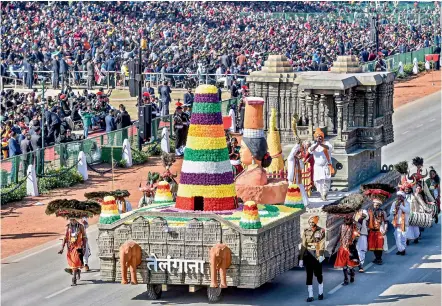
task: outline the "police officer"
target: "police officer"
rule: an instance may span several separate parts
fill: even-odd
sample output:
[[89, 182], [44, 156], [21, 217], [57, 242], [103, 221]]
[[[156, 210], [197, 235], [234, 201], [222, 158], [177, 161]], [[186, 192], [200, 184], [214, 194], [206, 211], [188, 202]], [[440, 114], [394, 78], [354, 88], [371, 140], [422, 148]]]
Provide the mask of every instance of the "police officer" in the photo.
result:
[[299, 267], [303, 267], [305, 262], [307, 277], [306, 284], [308, 287], [308, 297], [307, 302], [311, 302], [314, 300], [312, 283], [314, 274], [318, 282], [318, 300], [323, 300], [323, 286], [322, 263], [324, 259], [325, 239], [325, 231], [317, 225], [319, 221], [319, 216], [313, 216], [308, 219], [309, 228], [305, 229], [303, 233], [300, 254]]

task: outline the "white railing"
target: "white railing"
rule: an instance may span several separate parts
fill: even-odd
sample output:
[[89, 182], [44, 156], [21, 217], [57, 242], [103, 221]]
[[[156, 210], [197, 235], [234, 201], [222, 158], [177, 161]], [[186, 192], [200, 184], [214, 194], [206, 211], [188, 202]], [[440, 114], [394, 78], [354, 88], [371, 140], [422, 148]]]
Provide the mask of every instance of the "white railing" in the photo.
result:
[[[156, 73], [148, 72], [150, 73], [143, 73], [145, 86], [148, 82], [153, 87], [157, 87], [167, 80], [172, 88], [178, 88], [195, 87], [201, 84], [207, 84], [224, 83], [224, 87], [229, 87], [234, 79], [245, 79], [248, 75], [236, 74], [216, 74], [204, 73], [200, 74], [196, 73], [186, 74]], [[95, 76], [94, 79], [94, 87], [98, 87], [128, 89], [129, 76], [123, 72], [117, 71], [101, 71], [102, 80], [100, 84], [95, 84]], [[74, 88], [87, 88], [87, 71], [68, 71], [66, 75], [66, 84]], [[8, 76], [2, 76], [0, 82], [0, 89], [8, 87], [17, 88], [26, 88], [26, 82], [25, 75], [26, 71], [21, 70], [17, 71], [7, 71], [10, 72], [23, 74], [21, 78], [16, 78]], [[32, 72], [38, 77], [34, 78], [33, 88], [38, 87], [44, 82], [47, 89], [51, 88], [53, 76], [53, 71], [37, 71]], [[60, 87], [62, 86], [60, 77], [59, 83]]]

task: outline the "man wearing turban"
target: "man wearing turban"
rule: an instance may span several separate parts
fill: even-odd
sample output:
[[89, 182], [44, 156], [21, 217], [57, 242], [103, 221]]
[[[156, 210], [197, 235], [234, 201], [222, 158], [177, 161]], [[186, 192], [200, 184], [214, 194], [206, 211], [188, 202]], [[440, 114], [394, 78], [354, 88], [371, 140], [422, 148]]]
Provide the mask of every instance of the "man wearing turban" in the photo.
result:
[[311, 302], [314, 300], [313, 293], [313, 288], [312, 284], [314, 275], [316, 276], [318, 283], [318, 300], [323, 300], [323, 286], [322, 263], [324, 259], [325, 241], [325, 231], [318, 226], [319, 216], [315, 215], [310, 217], [308, 221], [310, 227], [304, 230], [302, 237], [302, 241], [300, 253], [299, 267], [303, 267], [305, 262], [306, 271], [307, 275], [306, 284], [308, 288], [308, 297], [307, 302]]
[[317, 128], [314, 134], [314, 137], [316, 141], [308, 150], [310, 154], [312, 154], [314, 158], [314, 171], [313, 175], [316, 188], [320, 193], [322, 201], [326, 201], [327, 194], [330, 188], [332, 171], [331, 153], [333, 149], [332, 145], [328, 141], [324, 141], [324, 134], [320, 128]]

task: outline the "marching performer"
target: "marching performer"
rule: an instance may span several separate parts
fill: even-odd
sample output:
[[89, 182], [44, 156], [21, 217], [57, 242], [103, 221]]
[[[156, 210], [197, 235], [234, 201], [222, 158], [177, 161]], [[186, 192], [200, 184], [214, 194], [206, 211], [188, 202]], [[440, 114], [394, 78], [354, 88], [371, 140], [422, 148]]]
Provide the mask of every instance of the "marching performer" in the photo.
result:
[[[405, 199], [410, 205], [410, 213], [417, 212], [419, 206], [416, 199], [414, 194], [413, 193], [413, 184], [408, 182], [405, 182], [404, 184], [400, 186], [401, 190], [405, 193]], [[407, 238], [406, 244], [408, 245], [409, 244], [409, 240], [413, 240], [416, 245], [419, 241], [420, 233], [419, 226], [410, 226], [409, 223], [406, 232], [406, 240]]]
[[360, 273], [364, 273], [364, 268], [363, 268], [365, 260], [365, 256], [368, 248], [368, 228], [367, 226], [368, 214], [367, 210], [363, 209], [360, 209], [355, 215], [355, 220], [357, 224], [360, 234], [356, 247], [358, 252], [359, 258], [359, 271]]
[[369, 184], [361, 185], [365, 195], [372, 199], [373, 207], [368, 209], [368, 218], [367, 222], [368, 226], [368, 250], [374, 252], [375, 257], [374, 264], [383, 265], [382, 256], [387, 242], [386, 237], [388, 226], [387, 213], [380, 207], [396, 190], [393, 186], [388, 184], [375, 183], [373, 184]]
[[[350, 283], [353, 283], [355, 280], [355, 273], [354, 268], [358, 266], [359, 262], [359, 258], [355, 258], [354, 254], [350, 253], [355, 241], [356, 241], [360, 235], [356, 225], [353, 220], [353, 214], [347, 214], [344, 218], [344, 224], [341, 225], [339, 239], [340, 245], [334, 266], [334, 268], [342, 268], [344, 275], [344, 280], [342, 284], [344, 286], [348, 285], [349, 281], [348, 277], [350, 274]], [[336, 246], [335, 246], [332, 253], [334, 254]]]
[[440, 212], [440, 179], [437, 173], [434, 169], [433, 167], [430, 167], [429, 177], [425, 182], [434, 199], [436, 207], [436, 212], [434, 217], [436, 225], [438, 222], [438, 216]]
[[301, 144], [299, 141], [292, 149], [287, 159], [288, 165], [288, 177], [289, 185], [294, 184], [298, 185], [301, 193], [304, 206], [307, 207], [308, 205], [308, 197], [303, 184], [302, 175], [304, 168], [304, 163], [302, 159], [301, 150]]
[[355, 193], [345, 197], [340, 200], [339, 203], [326, 205], [322, 207], [322, 211], [330, 214], [334, 214], [340, 217], [344, 217], [344, 223], [341, 225], [338, 238], [332, 250], [333, 255], [339, 242], [340, 243], [334, 267], [343, 269], [344, 277], [344, 281], [341, 285], [345, 286], [349, 284], [349, 280], [348, 276], [350, 275], [350, 283], [355, 282], [355, 273], [354, 268], [359, 266], [359, 255], [356, 246], [358, 237], [361, 236], [354, 220], [354, 214], [362, 208], [362, 204], [364, 201], [364, 197], [360, 194]]
[[408, 222], [410, 210], [410, 205], [406, 198], [406, 194], [402, 191], [397, 191], [397, 199], [391, 207], [390, 211], [390, 215], [393, 217], [392, 224], [395, 229], [394, 238], [395, 236], [396, 245], [398, 249], [397, 255], [405, 255], [406, 243], [406, 234], [408, 226]]
[[308, 289], [308, 295], [307, 302], [311, 302], [314, 300], [313, 293], [313, 274], [317, 278], [318, 284], [318, 300], [323, 300], [323, 286], [322, 263], [324, 259], [325, 239], [325, 230], [321, 228], [317, 225], [319, 221], [319, 216], [311, 216], [308, 221], [310, 227], [304, 230], [302, 237], [302, 241], [300, 253], [299, 267], [303, 267], [305, 263], [307, 277], [306, 282]]
[[332, 166], [331, 157], [331, 153], [333, 149], [332, 145], [328, 141], [324, 141], [324, 134], [320, 128], [317, 128], [314, 134], [316, 141], [310, 148], [309, 146], [308, 152], [313, 155], [314, 159], [314, 181], [316, 188], [320, 193], [322, 201], [326, 201], [327, 195], [331, 185], [331, 177], [334, 171]]
[[61, 250], [57, 253], [61, 254], [63, 253], [65, 245], [67, 245], [67, 261], [70, 269], [65, 269], [65, 271], [73, 275], [72, 280], [71, 286], [76, 286], [77, 282], [80, 278], [80, 271], [83, 266], [82, 262], [81, 257], [83, 257], [83, 251], [85, 248], [87, 239], [85, 233], [84, 226], [78, 222], [75, 218], [70, 218], [63, 241]]

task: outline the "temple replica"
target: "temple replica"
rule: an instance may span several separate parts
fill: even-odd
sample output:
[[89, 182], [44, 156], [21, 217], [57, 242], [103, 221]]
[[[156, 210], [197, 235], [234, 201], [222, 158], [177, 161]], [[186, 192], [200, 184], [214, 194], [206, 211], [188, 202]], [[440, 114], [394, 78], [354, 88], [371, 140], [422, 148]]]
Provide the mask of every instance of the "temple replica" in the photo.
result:
[[[172, 202], [165, 182], [159, 182], [156, 196], [152, 204], [123, 214], [117, 222], [99, 224], [98, 240], [101, 281], [147, 284], [147, 297], [157, 300], [169, 285], [188, 285], [191, 293], [206, 285], [209, 301], [214, 302], [219, 300], [222, 288], [230, 286], [242, 288], [256, 288], [298, 265], [299, 245], [301, 241], [300, 228], [300, 217], [305, 210], [303, 205], [285, 205], [288, 184], [285, 179], [268, 178], [265, 168], [272, 163], [264, 134], [263, 106], [265, 100], [259, 97], [246, 99], [246, 129], [241, 148], [241, 161], [247, 167], [235, 180], [229, 159], [221, 112], [221, 104], [218, 100], [217, 88], [210, 85], [201, 85], [196, 89], [191, 120], [177, 194], [176, 202]], [[127, 259], [129, 255], [137, 259], [141, 251], [141, 263], [135, 267], [137, 274], [127, 273], [128, 263], [132, 272], [134, 268]]]
[[[351, 56], [339, 56], [330, 72], [309, 72], [295, 73], [284, 55], [270, 55], [261, 71], [252, 73], [247, 79], [250, 85], [250, 97], [244, 98], [245, 106], [244, 133], [241, 142], [240, 158], [245, 169], [234, 178], [229, 159], [217, 89], [210, 85], [201, 85], [196, 89], [191, 120], [177, 194], [175, 203], [167, 190], [167, 183], [159, 183], [158, 195], [152, 204], [123, 214], [119, 218], [110, 214], [115, 211], [109, 206], [109, 214], [104, 214], [98, 238], [101, 280], [113, 282], [117, 281], [147, 284], [147, 297], [157, 300], [169, 285], [188, 285], [190, 293], [206, 285], [210, 303], [218, 301], [223, 288], [230, 286], [241, 288], [256, 288], [297, 265], [301, 232], [312, 214], [321, 216], [319, 226], [326, 230], [326, 250], [333, 246], [342, 220], [321, 210], [324, 205], [337, 203], [351, 192], [359, 192], [359, 184], [375, 182], [397, 185], [401, 176], [395, 171], [381, 171], [381, 147], [393, 142], [392, 114], [393, 110], [393, 74], [385, 72], [362, 73], [356, 59]], [[293, 146], [303, 140], [313, 140], [313, 131], [319, 127], [324, 131], [325, 139], [333, 145], [332, 160], [336, 173], [332, 178], [332, 189], [326, 201], [322, 201], [314, 191], [305, 202], [298, 184], [288, 185], [284, 174], [282, 154], [287, 157]], [[141, 264], [127, 262], [130, 255], [136, 259], [141, 251]], [[136, 274], [126, 275], [128, 265]], [[363, 207], [370, 205], [369, 199], [365, 199]], [[392, 198], [383, 205], [391, 204]]]
[[[249, 83], [250, 95], [264, 97], [264, 113], [269, 114], [271, 109], [276, 109], [277, 127], [280, 133], [285, 157], [290, 152], [296, 141], [291, 125], [291, 120], [295, 114], [298, 119], [296, 133], [302, 141], [307, 140], [314, 141], [313, 135], [316, 128], [321, 128], [325, 135], [325, 139], [333, 145], [332, 162], [336, 173], [332, 178], [332, 193], [326, 202], [322, 201], [313, 193], [306, 213], [301, 216], [301, 231], [306, 227], [308, 218], [314, 213], [320, 216], [320, 226], [326, 229], [326, 248], [333, 245], [340, 225], [339, 219], [322, 211], [321, 207], [326, 204], [337, 202], [350, 192], [356, 192], [362, 182], [379, 182], [397, 185], [399, 174], [395, 171], [381, 173], [381, 148], [394, 141], [392, 120], [393, 108], [394, 74], [389, 72], [377, 72], [363, 73], [355, 56], [338, 56], [330, 71], [294, 72], [286, 57], [281, 55], [270, 55], [261, 71], [252, 72], [246, 81]], [[266, 130], [270, 128], [270, 115], [265, 120], [264, 126]], [[391, 200], [384, 205], [391, 205]]]

